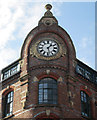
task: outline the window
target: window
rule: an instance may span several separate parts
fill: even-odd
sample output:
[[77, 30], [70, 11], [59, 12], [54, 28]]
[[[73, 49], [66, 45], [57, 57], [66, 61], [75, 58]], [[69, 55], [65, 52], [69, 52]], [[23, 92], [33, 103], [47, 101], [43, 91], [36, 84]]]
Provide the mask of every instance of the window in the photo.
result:
[[81, 112], [83, 116], [90, 117], [90, 99], [88, 95], [83, 91], [81, 91]]
[[78, 65], [77, 64], [77, 68], [75, 69], [77, 69], [77, 73], [78, 73], [83, 76], [84, 76], [84, 69]]
[[8, 69], [10, 70], [6, 70], [4, 73], [3, 71], [3, 79], [6, 79], [20, 71], [20, 64], [16, 64], [16, 65], [10, 68]]
[[95, 82], [97, 83], [97, 78], [96, 76]]
[[4, 75], [4, 79], [8, 78], [10, 75], [10, 71], [9, 70], [5, 72]]
[[16, 73], [17, 71], [17, 67], [19, 66], [13, 66], [15, 67], [11, 68], [10, 72], [12, 72], [10, 74], [12, 75]]
[[4, 117], [6, 117], [10, 115], [12, 115], [13, 107], [13, 91], [9, 92], [5, 97], [5, 98], [4, 102], [5, 100], [4, 105]]
[[57, 81], [52, 78], [42, 78], [44, 79], [40, 80], [39, 85], [39, 104], [57, 104]]
[[85, 71], [85, 76], [87, 79], [91, 79], [91, 73], [86, 70]]

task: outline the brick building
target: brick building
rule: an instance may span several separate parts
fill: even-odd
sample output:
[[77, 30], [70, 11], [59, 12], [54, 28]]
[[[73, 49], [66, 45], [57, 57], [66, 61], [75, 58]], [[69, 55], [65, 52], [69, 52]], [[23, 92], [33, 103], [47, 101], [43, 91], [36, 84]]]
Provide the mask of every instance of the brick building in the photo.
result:
[[40, 20], [37, 27], [30, 31], [25, 40], [22, 47], [20, 59], [19, 59], [13, 63], [2, 70], [1, 75], [1, 80], [0, 85], [2, 88], [0, 92], [0, 104], [1, 118], [5, 119], [16, 118], [24, 118], [52, 120], [66, 118], [81, 118], [84, 120], [89, 119], [87, 118], [96, 119], [97, 117], [97, 72], [77, 59], [75, 49], [72, 40], [68, 34], [63, 28], [58, 25], [58, 22], [50, 10], [52, 6], [48, 4], [46, 7], [47, 10], [44, 15]]

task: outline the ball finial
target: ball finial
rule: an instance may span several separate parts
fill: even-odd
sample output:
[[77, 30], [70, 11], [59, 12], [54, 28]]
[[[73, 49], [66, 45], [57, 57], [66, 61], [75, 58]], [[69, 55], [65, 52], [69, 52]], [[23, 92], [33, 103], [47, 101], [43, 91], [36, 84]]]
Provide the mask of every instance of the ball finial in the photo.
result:
[[51, 10], [52, 6], [53, 5], [48, 4], [45, 6], [46, 10]]

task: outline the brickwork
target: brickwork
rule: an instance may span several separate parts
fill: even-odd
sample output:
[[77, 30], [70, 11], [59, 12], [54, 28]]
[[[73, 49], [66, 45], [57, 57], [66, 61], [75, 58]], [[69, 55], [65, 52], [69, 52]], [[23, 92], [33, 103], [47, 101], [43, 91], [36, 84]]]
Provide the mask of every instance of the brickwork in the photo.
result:
[[[31, 31], [26, 38], [22, 47], [21, 54], [20, 62], [21, 66], [21, 71], [17, 74], [3, 81], [2, 82], [2, 89], [0, 93], [0, 95], [4, 95], [3, 96], [12, 90], [14, 91], [13, 106], [13, 113], [12, 115], [7, 117], [6, 119], [11, 118], [33, 118], [38, 119], [47, 118], [51, 119], [72, 118], [81, 118], [84, 120], [86, 119], [86, 117], [81, 115], [81, 98], [80, 94], [81, 90], [86, 92], [89, 96], [91, 99], [91, 118], [96, 120], [97, 116], [97, 90], [96, 85], [88, 81], [87, 79], [83, 78], [75, 72], [77, 62], [75, 50], [74, 46], [71, 39], [65, 30], [59, 26], [58, 25], [55, 18], [51, 17], [50, 20], [54, 20], [56, 22], [54, 23], [50, 22], [51, 26], [44, 24], [45, 22], [44, 16], [40, 21], [38, 26]], [[42, 78], [46, 78], [46, 77], [55, 79], [57, 81], [58, 87], [58, 104], [38, 104], [39, 82]], [[37, 52], [35, 52], [37, 45], [36, 43], [46, 38], [47, 39], [53, 39], [57, 41], [60, 46], [60, 51], [61, 49], [59, 56], [55, 57], [55, 58], [47, 60], [42, 58], [40, 55], [40, 59]], [[0, 105], [0, 109], [5, 110]], [[2, 101], [1, 96], [0, 98], [1, 103]], [[49, 17], [47, 18], [46, 16], [46, 20], [50, 18]]]

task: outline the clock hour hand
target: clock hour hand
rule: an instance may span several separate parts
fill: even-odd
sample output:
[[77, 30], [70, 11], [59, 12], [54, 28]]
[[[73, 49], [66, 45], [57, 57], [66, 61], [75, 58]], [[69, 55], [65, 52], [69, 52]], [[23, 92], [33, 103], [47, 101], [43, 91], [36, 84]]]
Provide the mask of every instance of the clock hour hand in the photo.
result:
[[50, 46], [46, 49], [48, 49], [48, 55], [51, 56], [52, 55], [53, 47], [51, 43]]
[[54, 47], [51, 45], [50, 44], [49, 49], [50, 52], [53, 51]]
[[46, 52], [48, 52], [49, 49], [49, 45], [47, 44], [43, 46], [43, 50]]

